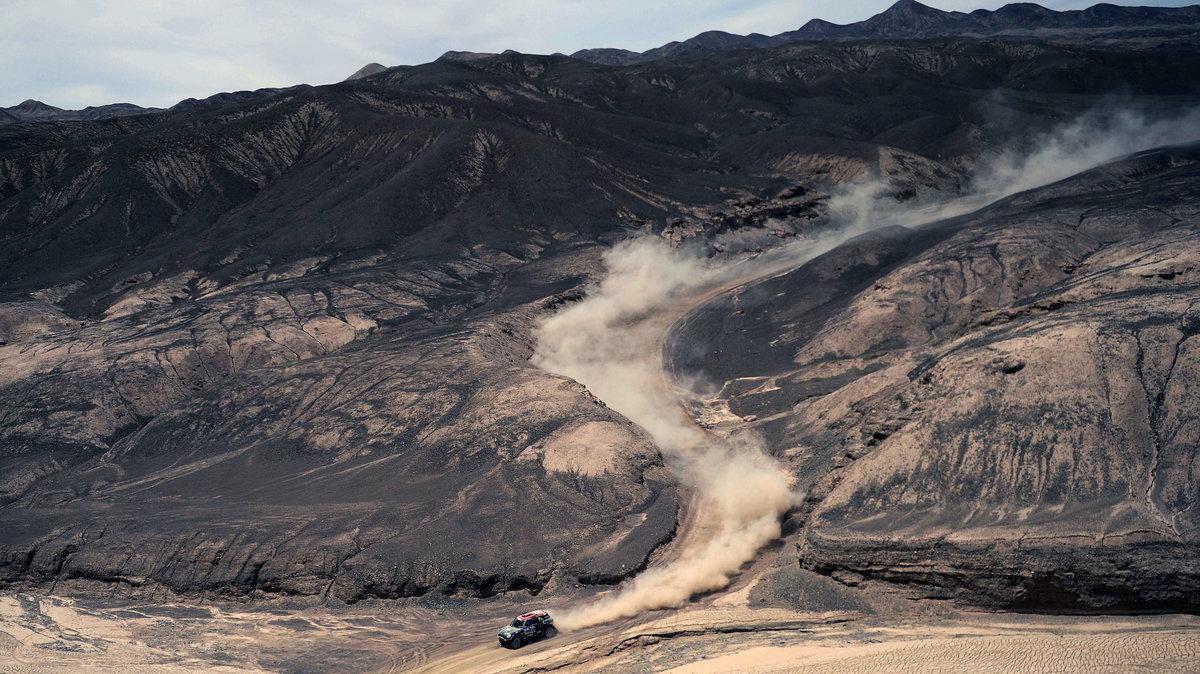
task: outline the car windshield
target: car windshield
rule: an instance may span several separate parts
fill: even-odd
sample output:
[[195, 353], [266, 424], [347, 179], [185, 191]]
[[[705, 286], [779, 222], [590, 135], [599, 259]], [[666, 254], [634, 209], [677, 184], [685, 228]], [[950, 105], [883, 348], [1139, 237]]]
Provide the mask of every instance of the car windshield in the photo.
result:
[[519, 619], [514, 619], [510, 625], [511, 627], [518, 628], [523, 627], [524, 623]]

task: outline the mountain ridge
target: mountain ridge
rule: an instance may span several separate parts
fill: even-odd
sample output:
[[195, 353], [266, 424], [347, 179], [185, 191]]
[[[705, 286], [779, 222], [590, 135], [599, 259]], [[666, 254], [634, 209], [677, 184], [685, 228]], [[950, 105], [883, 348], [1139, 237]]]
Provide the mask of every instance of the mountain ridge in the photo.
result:
[[[1096, 45], [1104, 41], [1156, 37], [1151, 35], [1129, 35], [1129, 31], [1159, 29], [1161, 39], [1181, 40], [1189, 48], [1200, 47], [1200, 4], [1182, 7], [1120, 6], [1101, 2], [1086, 9], [1058, 11], [1032, 3], [1011, 3], [994, 10], [979, 9], [968, 12], [938, 10], [913, 0], [899, 0], [884, 11], [857, 23], [839, 24], [815, 17], [797, 29], [770, 36], [759, 33], [743, 35], [712, 29], [685, 40], [675, 41], [641, 52], [612, 47], [594, 47], [577, 50], [568, 56], [599, 65], [618, 66], [687, 57], [728, 50], [768, 48], [803, 42], [878, 39], [924, 39], [946, 37], [970, 37], [994, 39], [1036, 40], [1059, 39]], [[217, 93], [203, 99], [188, 98], [169, 108], [144, 107], [120, 102], [70, 111], [30, 99], [9, 108], [0, 108], [0, 126], [14, 123], [95, 120], [225, 104], [235, 100], [272, 95], [295, 87], [280, 87]], [[450, 49], [435, 60], [461, 61], [492, 57], [499, 54]], [[374, 76], [396, 67], [370, 62], [347, 77], [345, 82]]]
[[[689, 57], [729, 50], [770, 48], [805, 42], [892, 39], [926, 39], [960, 37], [987, 39], [1056, 41], [1093, 46], [1105, 46], [1112, 41], [1118, 44], [1134, 39], [1159, 39], [1165, 42], [1154, 47], [1200, 46], [1200, 4], [1181, 7], [1122, 6], [1100, 3], [1086, 9], [1057, 11], [1034, 3], [1011, 3], [994, 10], [979, 9], [968, 12], [940, 10], [913, 0], [899, 0], [887, 9], [862, 21], [846, 24], [838, 24], [814, 17], [798, 29], [770, 36], [759, 33], [741, 35], [720, 30], [704, 31], [688, 39], [672, 41], [642, 52], [616, 47], [593, 47], [576, 50], [569, 57], [601, 65], [620, 66]], [[438, 60], [459, 60], [490, 57], [498, 54], [448, 50]], [[350, 77], [360, 77], [381, 72], [368, 65]]]
[[[1110, 37], [1103, 29], [1119, 29], [1124, 32], [1137, 27], [1190, 26], [1200, 29], [1200, 5], [1181, 7], [1127, 7], [1101, 3], [1086, 9], [1058, 11], [1032, 3], [1012, 3], [995, 10], [978, 9], [969, 13], [940, 10], [913, 0], [899, 0], [886, 10], [865, 20], [848, 24], [837, 24], [818, 18], [811, 19], [799, 29], [770, 36], [755, 33], [743, 36], [719, 31], [707, 31], [687, 40], [671, 42], [640, 53], [627, 50], [601, 47], [575, 51], [571, 57], [611, 65], [625, 65], [729, 49], [747, 49], [779, 46], [803, 41], [881, 39], [923, 39], [943, 37], [975, 37], [997, 39], [1032, 39], [1037, 31], [1058, 31], [1053, 35], [1037, 35], [1041, 40], [1050, 37], [1074, 38], [1088, 41]], [[712, 37], [720, 33], [719, 45]], [[1090, 36], [1079, 31], [1092, 31]]]
[[295, 89], [302, 89], [310, 86], [305, 83], [288, 87], [262, 88], [255, 90], [243, 90], [217, 93], [201, 99], [193, 98], [184, 99], [169, 108], [144, 107], [129, 103], [115, 103], [97, 106], [90, 106], [77, 110], [64, 109], [33, 99], [28, 99], [17, 105], [0, 109], [0, 126], [11, 124], [47, 122], [92, 121], [176, 111], [223, 106], [232, 102], [266, 97]]

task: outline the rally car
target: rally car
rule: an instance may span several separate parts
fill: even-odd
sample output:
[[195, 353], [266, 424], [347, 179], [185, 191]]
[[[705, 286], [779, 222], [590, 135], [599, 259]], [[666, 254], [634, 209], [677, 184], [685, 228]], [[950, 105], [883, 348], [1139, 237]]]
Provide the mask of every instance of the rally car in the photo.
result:
[[536, 610], [519, 616], [510, 623], [499, 630], [498, 634], [500, 646], [516, 649], [527, 643], [540, 638], [549, 638], [555, 636], [557, 631], [553, 624], [553, 619], [545, 610]]

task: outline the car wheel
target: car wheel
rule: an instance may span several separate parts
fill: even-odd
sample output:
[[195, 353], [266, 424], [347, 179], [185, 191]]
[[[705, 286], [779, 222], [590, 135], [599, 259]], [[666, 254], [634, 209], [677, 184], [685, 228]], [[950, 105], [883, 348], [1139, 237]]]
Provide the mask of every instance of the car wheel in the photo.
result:
[[511, 642], [510, 647], [515, 650], [520, 648], [523, 644], [523, 643], [520, 637], [514, 637]]
[[545, 633], [544, 632], [546, 638], [551, 638], [557, 635], [557, 631], [555, 627], [551, 626], [546, 628]]

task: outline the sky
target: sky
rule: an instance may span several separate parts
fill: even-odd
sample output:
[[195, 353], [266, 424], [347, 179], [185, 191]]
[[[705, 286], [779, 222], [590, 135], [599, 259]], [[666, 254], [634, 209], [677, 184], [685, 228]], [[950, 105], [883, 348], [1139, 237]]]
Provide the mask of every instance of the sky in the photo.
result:
[[[617, 47], [641, 51], [713, 29], [737, 33], [758, 32], [771, 35], [797, 28], [814, 17], [842, 24], [862, 20], [889, 7], [895, 0], [447, 0], [419, 2], [412, 0], [0, 0], [0, 106], [8, 107], [30, 98], [67, 109], [121, 102], [163, 108], [189, 97], [201, 98], [223, 91], [338, 82], [371, 61], [390, 66], [430, 62], [448, 50], [495, 52], [512, 49], [526, 53], [569, 53], [588, 47]], [[923, 0], [925, 4], [946, 10], [996, 9], [1007, 1], [979, 0]], [[1044, 0], [1038, 4], [1057, 9], [1080, 9], [1098, 0]], [[1115, 0], [1114, 4], [1184, 6], [1198, 0]]]

